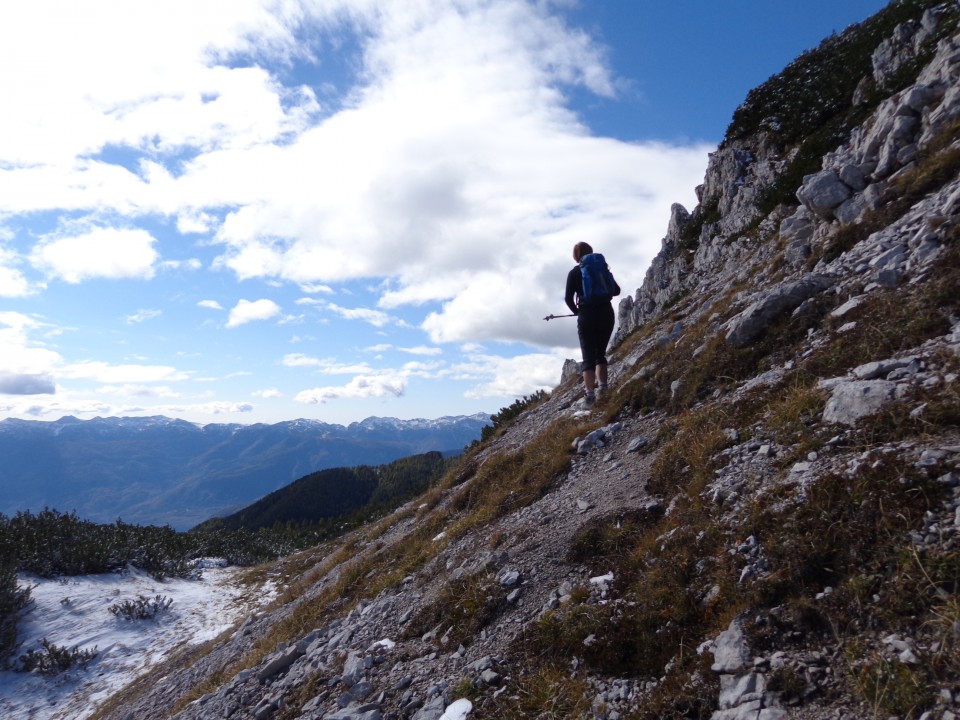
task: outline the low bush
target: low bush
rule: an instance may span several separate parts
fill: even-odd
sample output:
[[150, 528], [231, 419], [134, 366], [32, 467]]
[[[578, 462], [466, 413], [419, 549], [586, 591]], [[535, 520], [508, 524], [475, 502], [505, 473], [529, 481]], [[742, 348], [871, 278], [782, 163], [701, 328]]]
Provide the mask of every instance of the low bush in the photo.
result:
[[97, 657], [97, 648], [90, 650], [81, 650], [76, 647], [57, 646], [45, 638], [40, 641], [40, 649], [31, 648], [24, 654], [20, 656], [17, 671], [26, 673], [34, 672], [44, 675], [55, 675], [66, 671], [76, 666], [84, 667]]
[[545, 391], [539, 390], [516, 400], [509, 406], [501, 408], [499, 412], [490, 417], [491, 424], [481, 428], [481, 437], [479, 441], [474, 441], [482, 443], [495, 436], [499, 431], [508, 426], [518, 416], [524, 411], [540, 404], [550, 396]]
[[129, 599], [110, 605], [107, 609], [118, 618], [131, 621], [153, 619], [165, 613], [173, 603], [172, 599], [158, 594], [153, 599], [142, 596], [134, 600]]

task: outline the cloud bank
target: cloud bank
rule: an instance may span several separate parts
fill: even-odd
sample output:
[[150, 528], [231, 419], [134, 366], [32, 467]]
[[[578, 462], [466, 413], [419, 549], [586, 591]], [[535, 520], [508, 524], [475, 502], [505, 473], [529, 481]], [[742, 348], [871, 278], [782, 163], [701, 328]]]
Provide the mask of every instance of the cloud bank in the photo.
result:
[[[564, 20], [562, 2], [519, 0], [254, 0], [226, 5], [216, 0], [75, 3], [68, 0], [35, 0], [2, 10], [0, 60], [22, 71], [0, 74], [0, 94], [14, 111], [0, 115], [0, 297], [23, 298], [52, 286], [117, 281], [159, 282], [182, 268], [236, 284], [193, 303], [198, 309], [229, 312], [223, 328], [234, 329], [254, 322], [285, 321], [279, 296], [247, 300], [244, 283], [334, 295], [349, 283], [368, 282], [372, 302], [317, 300], [302, 303], [318, 315], [358, 321], [380, 331], [398, 327], [420, 329], [423, 339], [392, 343], [404, 354], [445, 357], [448, 377], [468, 378], [476, 357], [448, 358], [441, 345], [520, 343], [530, 352], [485, 360], [485, 379], [464, 390], [471, 397], [517, 395], [557, 379], [558, 360], [576, 344], [570, 325], [542, 322], [542, 316], [562, 309], [563, 284], [573, 244], [585, 239], [605, 254], [626, 293], [639, 285], [666, 229], [670, 203], [692, 201], [710, 146], [629, 142], [593, 135], [576, 112], [572, 97], [585, 94], [614, 100], [618, 88], [601, 44]], [[169, 381], [194, 375], [163, 363], [141, 366], [65, 357], [21, 335], [0, 363], [1, 378], [46, 377], [35, 385], [11, 379], [9, 388], [51, 388], [47, 382], [83, 377], [113, 384]], [[411, 366], [361, 367], [349, 383], [288, 393], [300, 403], [320, 403], [339, 398], [404, 396]], [[138, 309], [117, 315], [123, 323], [156, 325], [168, 312]], [[310, 367], [308, 357], [279, 354], [277, 366]], [[260, 377], [257, 391], [275, 381]]]

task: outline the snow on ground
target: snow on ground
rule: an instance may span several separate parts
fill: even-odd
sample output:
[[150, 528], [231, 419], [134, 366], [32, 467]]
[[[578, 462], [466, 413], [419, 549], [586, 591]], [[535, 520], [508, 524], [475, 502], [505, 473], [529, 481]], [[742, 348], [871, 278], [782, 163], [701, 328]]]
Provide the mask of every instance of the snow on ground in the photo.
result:
[[[205, 568], [200, 580], [170, 579], [160, 582], [135, 569], [125, 574], [94, 575], [50, 580], [24, 575], [20, 577], [20, 586], [31, 588], [32, 604], [18, 626], [19, 653], [38, 646], [43, 638], [56, 645], [87, 650], [97, 649], [97, 657], [87, 665], [50, 678], [31, 673], [0, 672], [0, 717], [28, 720], [80, 720], [95, 712], [97, 705], [180, 647], [209, 641], [254, 610], [272, 599], [272, 592], [237, 586], [234, 580], [242, 568]], [[160, 595], [173, 601], [168, 610], [153, 620], [122, 620], [109, 611], [109, 606], [144, 597], [151, 600]]]

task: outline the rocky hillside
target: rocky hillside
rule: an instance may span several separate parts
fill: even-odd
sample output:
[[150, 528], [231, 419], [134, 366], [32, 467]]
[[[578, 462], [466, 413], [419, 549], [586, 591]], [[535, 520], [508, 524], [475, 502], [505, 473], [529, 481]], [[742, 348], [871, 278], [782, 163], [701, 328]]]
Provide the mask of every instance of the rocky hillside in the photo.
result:
[[284, 589], [276, 603], [215, 642], [190, 650], [110, 700], [97, 718], [344, 720], [469, 718], [694, 718], [770, 720], [781, 718], [955, 718], [960, 716], [960, 70], [960, 11], [956, 3], [894, 2], [872, 20], [829, 39], [748, 96], [709, 165], [696, 209], [674, 208], [663, 247], [639, 290], [621, 303], [611, 391], [587, 408], [573, 376], [466, 455], [459, 467], [422, 498], [344, 539], [280, 562], [269, 571]]

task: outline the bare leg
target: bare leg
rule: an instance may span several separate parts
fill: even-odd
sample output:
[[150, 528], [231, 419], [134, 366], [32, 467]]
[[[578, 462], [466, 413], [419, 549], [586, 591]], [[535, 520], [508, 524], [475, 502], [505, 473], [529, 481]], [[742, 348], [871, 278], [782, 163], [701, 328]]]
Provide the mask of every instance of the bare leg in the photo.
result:
[[587, 394], [590, 394], [594, 392], [596, 384], [596, 373], [592, 370], [584, 370], [582, 374]]
[[596, 366], [596, 377], [598, 381], [600, 386], [605, 388], [607, 385], [608, 377], [606, 364], [601, 364]]

